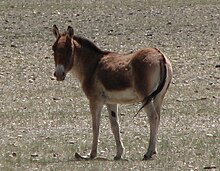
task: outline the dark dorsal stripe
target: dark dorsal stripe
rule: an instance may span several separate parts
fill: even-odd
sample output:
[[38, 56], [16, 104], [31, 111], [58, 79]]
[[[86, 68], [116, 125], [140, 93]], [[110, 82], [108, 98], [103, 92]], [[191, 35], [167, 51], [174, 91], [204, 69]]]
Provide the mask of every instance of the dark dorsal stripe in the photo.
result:
[[104, 51], [97, 47], [94, 43], [87, 39], [79, 36], [74, 36], [73, 39], [77, 41], [82, 47], [90, 49], [93, 51], [97, 52], [98, 53], [109, 53], [106, 51]]

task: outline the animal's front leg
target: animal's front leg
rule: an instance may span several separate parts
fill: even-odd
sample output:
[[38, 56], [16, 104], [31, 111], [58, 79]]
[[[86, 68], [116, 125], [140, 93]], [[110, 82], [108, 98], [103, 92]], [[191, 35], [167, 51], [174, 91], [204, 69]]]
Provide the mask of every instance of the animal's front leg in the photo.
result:
[[86, 160], [93, 159], [97, 156], [97, 150], [99, 134], [99, 130], [100, 120], [101, 112], [103, 105], [101, 102], [93, 101], [95, 100], [90, 100], [90, 110], [92, 117], [92, 124], [93, 138], [92, 147], [89, 157], [87, 156], [81, 156], [80, 154], [76, 153], [75, 152], [75, 157], [78, 159]]
[[96, 157], [97, 155], [97, 148], [98, 144], [99, 132], [100, 120], [101, 112], [103, 105], [101, 102], [97, 102], [92, 100], [90, 100], [90, 110], [92, 117], [92, 126], [93, 136], [92, 149], [90, 154], [90, 158], [92, 159]]

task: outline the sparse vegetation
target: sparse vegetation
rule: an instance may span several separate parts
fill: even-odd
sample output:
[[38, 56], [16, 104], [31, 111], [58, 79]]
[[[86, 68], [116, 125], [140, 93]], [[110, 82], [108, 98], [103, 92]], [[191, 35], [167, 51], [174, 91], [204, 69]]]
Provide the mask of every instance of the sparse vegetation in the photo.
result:
[[[95, 1], [79, 0], [66, 2], [61, 0], [47, 1], [32, 0], [10, 1], [2, 0], [0, 4], [0, 86], [0, 122], [1, 126], [0, 141], [0, 170], [129, 170], [220, 170], [220, 93], [220, 67], [215, 67], [220, 64], [220, 53], [219, 49], [220, 35], [220, 4], [218, 0], [182, 1], [167, 0], [167, 2], [158, 0], [153, 2], [144, 0], [114, 1]], [[115, 150], [114, 140], [111, 132], [106, 108], [103, 112], [101, 124], [101, 133], [99, 147], [99, 156], [108, 160], [78, 161], [73, 157], [75, 152], [87, 154], [90, 148], [92, 136], [91, 127], [91, 118], [89, 113], [88, 102], [82, 92], [79, 85], [73, 77], [69, 76], [64, 82], [60, 83], [53, 79], [54, 64], [51, 47], [54, 41], [51, 29], [54, 23], [65, 30], [68, 25], [74, 26], [75, 33], [90, 39], [103, 49], [124, 52], [129, 52], [147, 46], [160, 48], [172, 60], [174, 71], [173, 81], [165, 100], [162, 112], [158, 146], [158, 153], [152, 161], [141, 161], [146, 149], [149, 136], [149, 127], [146, 116], [143, 112], [132, 120], [133, 116], [138, 109], [138, 104], [120, 106], [121, 133], [126, 150], [125, 158], [130, 161], [113, 161]]]

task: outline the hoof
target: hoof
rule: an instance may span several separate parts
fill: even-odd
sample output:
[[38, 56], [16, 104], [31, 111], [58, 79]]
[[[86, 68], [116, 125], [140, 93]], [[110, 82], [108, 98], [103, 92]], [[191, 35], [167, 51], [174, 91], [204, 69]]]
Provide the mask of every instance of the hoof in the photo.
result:
[[121, 160], [122, 159], [121, 156], [116, 156], [115, 155], [114, 160]]
[[144, 155], [143, 161], [148, 160], [152, 160], [153, 159], [152, 156], [150, 156]]
[[151, 157], [155, 154], [157, 154], [157, 153], [156, 149], [155, 151], [147, 152], [144, 156], [143, 160], [152, 160], [153, 158]]
[[123, 158], [120, 156], [115, 156], [114, 159], [116, 161], [130, 161], [127, 159]]
[[75, 158], [79, 160], [90, 160], [93, 159], [87, 156], [81, 156], [80, 154], [76, 153], [75, 154]]
[[143, 161], [144, 160], [152, 160], [153, 158], [151, 157], [155, 154], [157, 154], [157, 152], [155, 151], [149, 154], [148, 153], [144, 155]]

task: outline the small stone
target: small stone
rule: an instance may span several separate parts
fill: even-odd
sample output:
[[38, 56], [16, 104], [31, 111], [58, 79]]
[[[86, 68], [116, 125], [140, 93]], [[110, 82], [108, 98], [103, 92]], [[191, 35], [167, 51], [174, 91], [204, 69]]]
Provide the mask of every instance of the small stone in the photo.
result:
[[18, 45], [12, 44], [11, 43], [11, 47], [16, 48], [17, 46]]
[[29, 83], [33, 83], [33, 80], [31, 79], [28, 80]]
[[75, 141], [69, 141], [69, 144], [75, 144]]
[[33, 153], [32, 155], [31, 153], [31, 157], [38, 157], [38, 154], [37, 153]]
[[147, 33], [146, 36], [151, 37], [153, 36], [153, 33]]
[[217, 167], [213, 165], [214, 166], [207, 166], [203, 168], [205, 169], [216, 169]]
[[220, 64], [216, 64], [215, 66], [216, 68], [220, 68]]
[[53, 153], [53, 157], [55, 158], [59, 155], [57, 153]]
[[206, 136], [211, 137], [213, 137], [213, 134], [208, 133], [207, 135], [206, 133]]
[[8, 156], [10, 157], [13, 158], [11, 157], [16, 157], [17, 156], [16, 152], [11, 152], [13, 153]]
[[61, 100], [59, 98], [55, 97], [53, 97], [53, 100], [56, 101]]
[[175, 100], [178, 102], [183, 102], [183, 99], [179, 98]]

